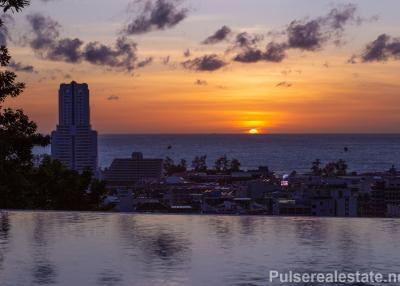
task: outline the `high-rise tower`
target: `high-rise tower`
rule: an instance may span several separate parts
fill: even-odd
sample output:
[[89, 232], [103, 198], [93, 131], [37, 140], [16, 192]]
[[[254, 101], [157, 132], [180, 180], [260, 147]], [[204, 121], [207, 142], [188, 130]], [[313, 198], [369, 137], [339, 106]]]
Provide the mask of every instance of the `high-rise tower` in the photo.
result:
[[56, 130], [52, 132], [51, 151], [53, 159], [59, 160], [68, 168], [81, 172], [86, 168], [90, 168], [95, 174], [97, 171], [98, 161], [97, 138], [97, 132], [91, 129], [90, 120], [89, 89], [87, 84], [79, 84], [73, 81], [69, 84], [61, 84], [59, 92], [59, 123]]

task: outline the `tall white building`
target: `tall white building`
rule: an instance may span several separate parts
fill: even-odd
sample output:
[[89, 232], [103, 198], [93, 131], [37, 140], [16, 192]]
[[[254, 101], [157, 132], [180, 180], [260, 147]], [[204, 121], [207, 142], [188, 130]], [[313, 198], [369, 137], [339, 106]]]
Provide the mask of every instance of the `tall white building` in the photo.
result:
[[79, 84], [73, 81], [69, 84], [61, 84], [59, 92], [59, 123], [56, 130], [52, 132], [51, 149], [52, 158], [60, 161], [68, 168], [81, 172], [86, 168], [90, 168], [95, 173], [97, 173], [98, 163], [97, 132], [91, 129], [90, 120], [89, 89], [87, 84]]

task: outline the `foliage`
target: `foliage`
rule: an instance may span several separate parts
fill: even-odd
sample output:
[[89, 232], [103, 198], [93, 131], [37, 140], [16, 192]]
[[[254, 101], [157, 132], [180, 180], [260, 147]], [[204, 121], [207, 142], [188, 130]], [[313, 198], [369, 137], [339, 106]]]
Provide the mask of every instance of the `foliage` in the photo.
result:
[[[94, 210], [100, 208], [106, 193], [104, 182], [93, 180], [91, 172], [87, 171], [80, 174], [64, 167], [61, 163], [46, 156], [35, 166], [32, 150], [35, 145], [46, 146], [51, 142], [49, 136], [43, 136], [37, 132], [37, 126], [21, 109], [13, 110], [2, 106], [7, 98], [19, 96], [25, 88], [25, 84], [17, 81], [17, 75], [13, 72], [3, 69], [0, 73], [0, 208], [9, 209], [42, 209], [65, 210]], [[0, 8], [4, 11], [18, 12], [30, 3], [26, 0], [0, 0]], [[0, 64], [4, 69], [9, 65], [11, 58], [7, 47], [0, 46]], [[0, 18], [0, 27], [5, 25]]]
[[105, 183], [92, 178], [92, 174], [89, 169], [81, 174], [75, 171], [70, 170], [63, 166], [59, 161], [53, 160], [48, 156], [45, 156], [40, 165], [34, 169], [32, 176], [32, 186], [30, 194], [31, 195], [29, 208], [36, 209], [75, 210], [96, 210], [101, 206], [106, 194]]
[[25, 88], [25, 84], [19, 82], [15, 82], [17, 76], [14, 72], [6, 71], [3, 72], [0, 72], [0, 103], [5, 101], [3, 100], [5, 100], [7, 96], [12, 97], [16, 97], [21, 94], [24, 88]]
[[341, 159], [336, 162], [336, 175], [339, 176], [343, 176], [347, 175], [347, 172], [348, 166], [346, 162], [343, 160]]
[[215, 170], [218, 172], [226, 173], [229, 172], [235, 172], [240, 171], [240, 168], [241, 164], [239, 160], [235, 159], [229, 160], [226, 155], [224, 155], [216, 160], [215, 163]]
[[240, 171], [240, 168], [241, 164], [239, 160], [237, 159], [232, 159], [230, 162], [230, 171], [232, 172], [236, 172]]
[[[12, 171], [7, 174], [11, 176], [8, 181], [12, 184], [0, 185], [0, 208], [15, 209], [69, 210], [95, 210], [100, 208], [105, 197], [106, 191], [104, 182], [92, 179], [92, 175], [90, 171], [86, 171], [81, 174], [75, 171], [67, 169], [59, 161], [53, 160], [48, 156], [45, 155], [38, 167], [26, 168], [21, 172]], [[9, 187], [6, 193], [5, 187]]]
[[229, 167], [229, 161], [226, 155], [223, 156], [219, 158], [215, 161], [215, 170], [219, 172], [227, 172]]
[[30, 186], [31, 181], [30, 174], [33, 168], [33, 159], [32, 150], [33, 146], [38, 145], [44, 146], [49, 143], [49, 138], [36, 133], [37, 126], [20, 110], [14, 111], [10, 109], [5, 109], [0, 114], [0, 208], [23, 208], [27, 195], [31, 189]]
[[28, 116], [24, 114], [22, 110], [14, 111], [10, 109], [4, 109], [0, 116], [0, 165], [7, 161], [25, 165], [29, 165], [32, 160], [32, 149], [35, 145], [46, 146], [49, 142], [49, 136], [44, 137], [36, 132], [37, 128], [36, 124], [32, 121], [29, 120]]
[[312, 164], [312, 166], [311, 171], [312, 169], [312, 174], [315, 176], [321, 176], [322, 174], [321, 162], [320, 159], [316, 159]]
[[206, 172], [207, 170], [207, 163], [206, 165], [207, 156], [205, 155], [201, 156], [196, 156], [192, 162], [192, 167], [194, 171], [199, 172]]
[[321, 161], [317, 158], [312, 164], [311, 170], [313, 175], [316, 176], [325, 176], [330, 177], [339, 176], [343, 176], [347, 175], [348, 166], [346, 162], [345, 161], [341, 159], [335, 162], [328, 162], [322, 169], [321, 166]]
[[[15, 82], [16, 78], [16, 74], [10, 71], [2, 71], [0, 74], [0, 104], [4, 101], [7, 96], [14, 97], [20, 95], [25, 87], [24, 83]], [[29, 5], [30, 1], [26, 0], [0, 0], [0, 8], [2, 8], [4, 13], [8, 12], [10, 10], [13, 12], [19, 12], [23, 8]], [[1, 67], [7, 67], [11, 59], [8, 50], [5, 46], [0, 46], [0, 63]], [[0, 28], [5, 24], [0, 18]]]
[[20, 12], [22, 9], [30, 4], [30, 1], [28, 0], [0, 0], [0, 8], [2, 8], [4, 13], [8, 12], [10, 9], [12, 12], [17, 11], [15, 12]]
[[185, 159], [181, 159], [180, 162], [181, 163], [175, 164], [174, 160], [169, 157], [167, 157], [164, 161], [163, 166], [165, 175], [170, 176], [174, 174], [179, 173], [186, 172], [187, 170], [187, 163]]

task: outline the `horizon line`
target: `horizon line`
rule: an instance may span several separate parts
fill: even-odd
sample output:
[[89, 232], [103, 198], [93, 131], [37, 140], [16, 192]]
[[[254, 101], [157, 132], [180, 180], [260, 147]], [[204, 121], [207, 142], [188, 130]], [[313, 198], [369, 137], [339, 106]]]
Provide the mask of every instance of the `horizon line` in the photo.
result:
[[268, 135], [400, 135], [400, 132], [370, 132], [372, 133], [364, 132], [323, 132], [319, 133], [309, 132], [299, 133], [301, 132], [297, 132], [289, 133], [291, 132], [273, 133], [261, 133], [257, 134], [241, 133], [227, 133], [209, 132], [187, 133], [164, 133], [160, 132], [160, 133], [155, 132], [149, 133], [134, 133], [136, 132], [128, 133], [99, 133], [100, 136], [121, 135], [238, 135], [255, 136], [253, 137]]

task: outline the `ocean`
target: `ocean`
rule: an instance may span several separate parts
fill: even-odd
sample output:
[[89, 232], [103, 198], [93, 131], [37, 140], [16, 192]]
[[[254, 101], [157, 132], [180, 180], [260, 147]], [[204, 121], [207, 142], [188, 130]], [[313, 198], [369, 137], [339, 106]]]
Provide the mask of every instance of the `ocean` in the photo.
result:
[[[259, 166], [267, 166], [272, 170], [278, 173], [285, 173], [293, 171], [304, 172], [309, 170], [313, 161], [317, 158], [324, 162], [342, 159], [346, 160], [349, 166], [349, 170], [362, 172], [371, 171], [383, 171], [388, 169], [393, 165], [400, 166], [400, 135], [370, 135], [366, 134], [360, 135], [309, 135], [305, 134], [281, 135], [220, 135], [213, 134], [205, 135], [99, 135], [99, 163], [102, 168], [108, 167], [114, 158], [130, 157], [132, 152], [142, 152], [146, 158], [164, 158], [168, 156], [176, 160], [183, 158], [190, 163], [196, 155], [207, 155], [209, 166], [213, 166], [214, 160], [223, 155], [240, 160], [243, 169], [253, 169]], [[35, 154], [50, 153], [50, 147], [43, 149], [35, 149]]]

